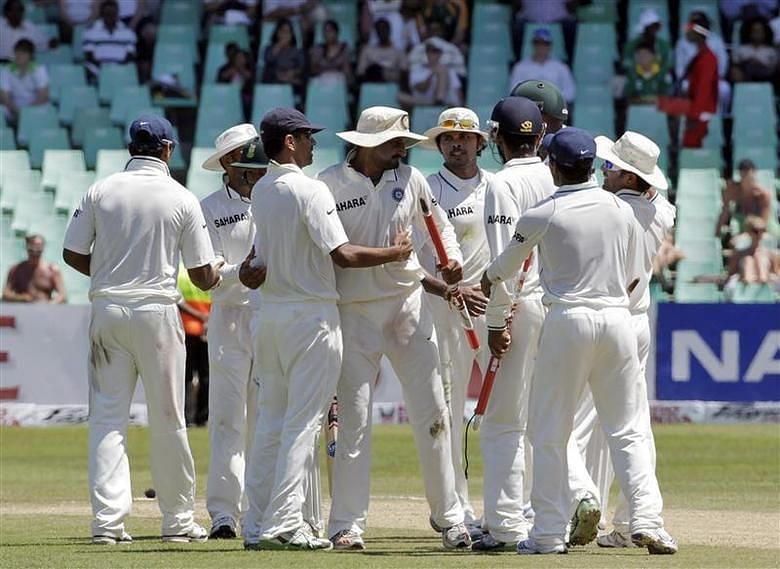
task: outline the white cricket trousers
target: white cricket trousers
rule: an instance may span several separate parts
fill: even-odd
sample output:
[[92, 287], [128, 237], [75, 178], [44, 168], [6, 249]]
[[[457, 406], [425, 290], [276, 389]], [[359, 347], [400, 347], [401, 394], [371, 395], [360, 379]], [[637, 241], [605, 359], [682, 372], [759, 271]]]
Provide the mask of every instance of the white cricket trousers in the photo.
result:
[[622, 491], [630, 497], [631, 531], [663, 527], [661, 515], [662, 501], [642, 423], [644, 378], [640, 374], [635, 337], [628, 310], [621, 308], [593, 309], [586, 307], [569, 307], [556, 304], [551, 309], [544, 323], [529, 404], [529, 436], [534, 449], [534, 480], [531, 500], [536, 516], [530, 536], [543, 547], [564, 544], [566, 528], [571, 512], [571, 496], [568, 478], [567, 445], [570, 439], [576, 409], [586, 385], [590, 385], [596, 410], [608, 440], [614, 468]]
[[365, 531], [369, 497], [373, 395], [381, 356], [387, 356], [401, 383], [422, 469], [426, 495], [433, 521], [442, 528], [464, 522], [463, 511], [456, 493], [451, 451], [450, 420], [438, 367], [439, 359], [432, 319], [428, 310], [422, 307], [422, 286], [412, 292], [389, 298], [340, 305], [344, 339], [344, 362], [337, 390], [339, 409], [339, 436], [334, 464], [333, 498], [329, 522], [329, 536], [350, 528], [361, 534]]
[[184, 330], [176, 304], [119, 304], [104, 298], [95, 298], [92, 303], [90, 327], [89, 386], [89, 485], [93, 511], [92, 534], [120, 537], [124, 528], [124, 521], [131, 511], [132, 499], [126, 437], [130, 407], [138, 376], [142, 379], [147, 403], [150, 438], [150, 460], [152, 477], [162, 515], [162, 535], [174, 535], [188, 532], [194, 524], [195, 474], [193, 460], [187, 437], [184, 413], [184, 384], [185, 362]]
[[214, 303], [211, 309], [208, 326], [208, 344], [210, 373], [209, 390], [209, 423], [210, 455], [206, 504], [213, 525], [229, 524], [236, 528], [246, 507], [244, 498], [245, 468], [253, 441], [257, 401], [257, 385], [252, 379], [253, 349], [252, 323], [256, 309], [248, 306], [231, 306]]
[[[601, 493], [602, 519], [606, 522], [605, 518], [608, 506], [609, 491], [614, 477], [614, 471], [611, 464], [609, 448], [606, 437], [599, 421], [590, 391], [587, 388], [576, 414], [573, 435], [577, 438], [578, 445], [583, 454], [588, 472]], [[651, 331], [647, 313], [631, 315], [632, 327], [636, 336], [641, 378], [642, 413], [641, 422], [651, 456], [653, 471], [656, 465], [656, 450], [652, 428], [647, 390], [646, 369], [651, 339]], [[615, 529], [622, 533], [628, 533], [630, 524], [629, 507], [627, 500], [621, 490], [618, 495], [613, 522]]]
[[518, 299], [511, 326], [512, 341], [509, 351], [502, 359], [480, 429], [480, 443], [483, 460], [484, 528], [497, 540], [509, 543], [526, 538], [530, 525], [523, 514], [523, 506], [528, 497], [524, 495], [526, 468], [526, 427], [528, 415], [529, 393], [540, 334], [546, 312], [539, 296]]
[[470, 502], [467, 481], [464, 474], [463, 459], [464, 418], [467, 393], [475, 358], [482, 372], [486, 369], [489, 353], [487, 342], [487, 330], [485, 317], [471, 317], [480, 342], [480, 349], [475, 352], [468, 343], [458, 312], [443, 299], [428, 294], [424, 296], [433, 316], [440, 361], [440, 372], [444, 381], [445, 397], [449, 389], [449, 409], [452, 420], [451, 431], [451, 449], [457, 494], [464, 513], [465, 523], [476, 523], [478, 519]]
[[256, 364], [253, 373], [259, 380], [257, 420], [246, 485], [249, 505], [243, 528], [245, 542], [255, 543], [262, 539], [271, 539], [285, 532], [297, 530], [303, 523], [302, 509], [303, 493], [302, 483], [312, 456], [317, 433], [321, 427], [324, 412], [335, 391], [342, 365], [342, 338], [338, 309], [335, 303], [321, 302], [301, 302], [297, 303], [264, 303], [258, 311], [255, 345]]

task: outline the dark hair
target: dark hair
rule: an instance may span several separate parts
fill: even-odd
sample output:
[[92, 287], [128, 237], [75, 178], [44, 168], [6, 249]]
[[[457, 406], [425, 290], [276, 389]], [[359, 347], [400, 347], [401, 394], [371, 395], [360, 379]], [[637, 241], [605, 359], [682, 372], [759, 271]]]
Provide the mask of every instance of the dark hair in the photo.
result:
[[705, 12], [696, 10], [691, 12], [688, 21], [700, 25], [705, 28], [709, 30], [711, 25], [709, 18]]
[[649, 190], [651, 188], [651, 184], [650, 184], [643, 179], [637, 175], [635, 174], [637, 181], [636, 188], [637, 186], [637, 191], [641, 192], [645, 192]]
[[512, 154], [530, 153], [534, 154], [537, 139], [537, 135], [530, 135], [510, 133], [500, 128], [498, 129], [507, 147]]
[[337, 21], [332, 19], [327, 19], [323, 24], [323, 30], [329, 26], [333, 27], [337, 35], [338, 35], [340, 31], [340, 27]]
[[740, 32], [740, 44], [745, 45], [750, 43], [751, 29], [755, 24], [759, 24], [764, 29], [764, 41], [763, 45], [771, 46], [773, 39], [773, 33], [766, 20], [759, 17], [755, 17], [748, 20], [743, 20], [742, 26]]
[[580, 183], [588, 181], [591, 173], [593, 160], [585, 160], [575, 166], [568, 166], [555, 162], [554, 158], [550, 155], [550, 161], [555, 163], [557, 168], [568, 183]]
[[757, 169], [755, 164], [751, 159], [746, 158], [739, 161], [738, 166], [738, 170], [753, 170]]
[[161, 158], [164, 149], [163, 145], [152, 139], [150, 134], [144, 131], [140, 131], [136, 136], [137, 140], [129, 144], [128, 149], [131, 156], [149, 156], [157, 158]]
[[22, 38], [15, 43], [14, 47], [14, 51], [26, 51], [28, 54], [33, 55], [35, 54], [35, 46], [32, 41], [26, 38]]
[[35, 240], [40, 240], [45, 246], [45, 238], [40, 234], [35, 233], [37, 234], [30, 234], [25, 237], [25, 243], [28, 244], [32, 241]]
[[291, 133], [285, 133], [276, 130], [269, 132], [264, 130], [261, 134], [261, 139], [265, 153], [270, 159], [276, 159], [283, 149], [285, 136]]
[[648, 50], [654, 54], [656, 53], [654, 42], [644, 40], [639, 42], [638, 42], [636, 46], [634, 51], [636, 52], [642, 49]]
[[3, 14], [6, 18], [10, 12], [12, 7], [16, 5], [21, 6], [22, 10], [25, 11], [25, 6], [22, 0], [7, 0], [3, 7]]
[[383, 25], [387, 27], [389, 34], [391, 31], [391, 27], [389, 21], [385, 18], [378, 18], [374, 24], [374, 28], [376, 31], [378, 35], [379, 31], [379, 25]]
[[239, 45], [235, 42], [230, 42], [224, 45], [224, 54], [229, 61], [239, 49]]
[[100, 5], [100, 10], [101, 12], [106, 8], [110, 6], [116, 7], [118, 10], [118, 4], [117, 0], [102, 0], [101, 4]]
[[278, 40], [278, 36], [281, 28], [285, 25], [289, 27], [291, 35], [291, 40], [290, 42], [292, 46], [297, 46], [297, 40], [294, 28], [292, 23], [290, 19], [286, 18], [280, 18], [277, 22], [273, 32], [271, 40], [271, 44], [275, 44]]

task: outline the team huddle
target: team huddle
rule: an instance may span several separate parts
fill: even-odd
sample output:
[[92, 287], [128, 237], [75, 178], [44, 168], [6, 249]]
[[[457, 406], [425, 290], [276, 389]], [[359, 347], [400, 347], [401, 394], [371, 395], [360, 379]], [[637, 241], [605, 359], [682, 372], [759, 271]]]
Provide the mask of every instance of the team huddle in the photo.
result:
[[[373, 395], [383, 356], [389, 360], [401, 383], [424, 480], [431, 524], [446, 549], [558, 554], [595, 540], [602, 547], [646, 547], [651, 554], [675, 554], [677, 542], [664, 530], [645, 377], [650, 338], [647, 310], [653, 258], [674, 221], [674, 207], [658, 192], [668, 185], [657, 165], [659, 148], [645, 136], [629, 131], [616, 141], [564, 126], [568, 113], [561, 93], [550, 82], [526, 81], [497, 103], [484, 130], [473, 110], [448, 108], [424, 135], [411, 132], [407, 112], [383, 106], [364, 109], [354, 130], [336, 134], [351, 146], [345, 160], [309, 178], [301, 169], [311, 164], [318, 127], [295, 109], [278, 108], [265, 113], [258, 132], [249, 123], [232, 127], [215, 139], [216, 151], [202, 166], [223, 173], [223, 186], [201, 202], [171, 178], [167, 164], [176, 143], [168, 120], [144, 115], [132, 123], [127, 169], [92, 185], [74, 214], [64, 240], [64, 261], [91, 278], [89, 466], [93, 542], [107, 544], [133, 541], [124, 526], [132, 504], [126, 437], [129, 408], [138, 375], [143, 382], [149, 411], [152, 476], [159, 499], [163, 541], [186, 542], [243, 537], [245, 549], [363, 550], [368, 519]], [[176, 305], [179, 257], [196, 287], [211, 291], [209, 415], [210, 458], [207, 491], [210, 532], [194, 520], [194, 467], [184, 421], [184, 340]], [[484, 471], [483, 516], [475, 514], [462, 464], [466, 394], [474, 364], [496, 373], [491, 393], [485, 396], [479, 432]], [[322, 517], [319, 463], [320, 433], [335, 395], [338, 402], [339, 430], [330, 477], [331, 506], [328, 521]], [[444, 164], [428, 178], [402, 161], [415, 144], [440, 152]], [[613, 476], [622, 490], [610, 533], [605, 533], [607, 501]], [[480, 152], [495, 152], [504, 166], [492, 175], [476, 165]], [[594, 178], [594, 159], [602, 159], [603, 187]]]

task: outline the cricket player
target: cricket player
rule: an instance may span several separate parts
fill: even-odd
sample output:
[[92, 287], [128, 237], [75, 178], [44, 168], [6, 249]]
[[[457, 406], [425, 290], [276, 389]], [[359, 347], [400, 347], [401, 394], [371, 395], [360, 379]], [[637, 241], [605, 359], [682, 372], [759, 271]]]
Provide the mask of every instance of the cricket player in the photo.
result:
[[458, 290], [471, 316], [480, 341], [480, 350], [476, 353], [469, 346], [459, 315], [453, 306], [449, 286], [434, 277], [436, 264], [435, 253], [428, 239], [420, 262], [430, 275], [422, 284], [431, 295], [426, 296], [434, 321], [445, 393], [449, 390], [449, 406], [452, 419], [452, 454], [457, 493], [464, 512], [466, 526], [472, 535], [482, 535], [481, 524], [469, 500], [468, 487], [463, 468], [463, 442], [465, 403], [475, 357], [483, 370], [487, 363], [487, 332], [484, 317], [487, 301], [478, 283], [491, 258], [484, 227], [484, 204], [486, 188], [492, 174], [478, 167], [477, 158], [487, 145], [488, 135], [480, 129], [478, 116], [470, 109], [457, 107], [443, 111], [438, 119], [437, 125], [423, 133], [428, 139], [419, 146], [438, 150], [445, 161], [439, 172], [427, 178], [433, 197], [445, 213], [454, 230], [463, 258], [463, 279], [459, 285]]
[[[526, 462], [525, 428], [528, 410], [528, 395], [537, 345], [544, 314], [537, 256], [534, 254], [521, 292], [515, 291], [520, 273], [494, 289], [493, 295], [502, 297], [505, 303], [511, 304], [513, 296], [516, 308], [511, 330], [513, 341], [512, 349], [502, 360], [480, 430], [480, 441], [484, 466], [484, 529], [487, 533], [472, 546], [475, 551], [507, 550], [526, 537], [530, 524], [523, 513], [525, 468]], [[497, 257], [512, 240], [515, 225], [520, 215], [552, 194], [555, 189], [550, 171], [536, 155], [546, 128], [536, 103], [524, 97], [508, 97], [499, 101], [492, 111], [490, 125], [491, 136], [504, 163], [503, 167], [488, 184], [485, 203], [484, 222], [492, 259]], [[504, 331], [509, 314], [500, 309], [486, 315], [489, 330]]]
[[294, 109], [276, 108], [265, 114], [261, 123], [261, 140], [270, 161], [267, 173], [252, 189], [251, 208], [256, 227], [253, 258], [244, 262], [238, 276], [247, 286], [246, 273], [253, 267], [262, 267], [266, 274], [260, 285], [263, 300], [258, 311], [254, 341], [256, 360], [253, 373], [260, 383], [255, 437], [247, 477], [248, 510], [243, 529], [246, 550], [285, 549], [326, 550], [334, 547], [329, 540], [316, 537], [302, 515], [302, 482], [325, 411], [333, 396], [341, 369], [342, 343], [334, 263], [341, 267], [365, 267], [404, 261], [412, 251], [411, 242], [405, 231], [395, 233], [391, 242], [380, 248], [364, 247], [350, 243], [336, 212], [337, 206], [327, 186], [303, 174], [301, 168], [311, 163], [315, 143], [312, 134], [322, 129], [310, 123], [303, 114]]
[[75, 211], [65, 234], [63, 256], [66, 263], [91, 279], [90, 296], [92, 303], [90, 327], [89, 396], [89, 483], [93, 511], [92, 534], [94, 543], [107, 544], [133, 541], [125, 529], [125, 519], [130, 513], [132, 498], [126, 439], [129, 408], [139, 374], [145, 387], [150, 431], [151, 472], [162, 515], [162, 541], [180, 542], [205, 541], [209, 533], [194, 521], [195, 468], [187, 437], [184, 413], [184, 386], [185, 356], [184, 333], [177, 306], [180, 297], [176, 284], [180, 253], [192, 282], [204, 291], [216, 288], [221, 281], [202, 211], [196, 198], [172, 178], [167, 165], [176, 143], [171, 124], [164, 118], [144, 114], [130, 124], [130, 159], [123, 171], [92, 184]]
[[538, 105], [542, 114], [542, 118], [546, 125], [546, 133], [556, 133], [564, 127], [569, 115], [566, 101], [561, 92], [554, 84], [548, 81], [530, 79], [518, 83], [512, 90], [510, 95], [528, 98]]
[[[631, 259], [641, 234], [630, 207], [622, 200], [601, 190], [591, 180], [592, 162], [596, 155], [596, 144], [589, 132], [569, 127], [558, 132], [549, 144], [550, 169], [558, 189], [553, 196], [520, 216], [513, 239], [501, 255], [492, 262], [481, 281], [486, 291], [513, 278], [534, 246], [538, 245], [545, 304], [549, 306], [540, 340], [529, 407], [528, 432], [534, 451], [532, 503], [536, 515], [529, 537], [517, 545], [517, 553], [566, 553], [566, 526], [572, 511], [567, 470], [567, 450], [576, 406], [586, 383], [591, 387], [598, 415], [609, 441], [613, 464], [622, 490], [630, 499], [632, 541], [656, 553], [674, 553], [678, 546], [663, 528], [661, 497], [645, 435], [636, 417], [640, 416], [641, 381], [635, 338], [630, 321], [628, 290], [634, 277]], [[508, 349], [513, 338], [505, 331], [502, 343], [494, 342], [491, 346], [498, 354]], [[497, 294], [489, 300], [488, 315], [496, 303], [508, 310], [507, 301]]]
[[[337, 549], [362, 549], [369, 499], [372, 397], [381, 356], [386, 355], [400, 379], [422, 469], [432, 522], [442, 530], [443, 545], [447, 548], [469, 548], [472, 542], [464, 523], [464, 514], [456, 492], [451, 451], [450, 417], [439, 372], [439, 358], [431, 315], [422, 304], [422, 270], [415, 254], [406, 261], [373, 269], [336, 271], [344, 339], [344, 362], [338, 386], [339, 418], [339, 436], [334, 467], [333, 499], [328, 530]], [[330, 167], [318, 174], [334, 195], [337, 212], [350, 239], [370, 246], [386, 246], [396, 232], [417, 230], [419, 235], [426, 232], [419, 199], [429, 204], [442, 237], [450, 263], [440, 269], [443, 280], [452, 286], [462, 279], [462, 260], [453, 229], [441, 209], [433, 203], [430, 188], [420, 172], [400, 162], [409, 148], [426, 137], [410, 132], [408, 113], [390, 107], [371, 107], [361, 112], [356, 130], [338, 133], [339, 137], [355, 146], [344, 162]]]
[[[209, 396], [209, 428], [210, 454], [206, 504], [211, 518], [210, 538], [230, 539], [236, 537], [238, 524], [245, 508], [243, 503], [246, 456], [251, 447], [256, 407], [257, 387], [250, 377], [253, 362], [251, 322], [259, 303], [258, 296], [239, 281], [238, 271], [253, 245], [255, 230], [250, 204], [252, 186], [246, 179], [246, 168], [235, 165], [250, 142], [260, 141], [255, 127], [250, 124], [240, 124], [226, 130], [215, 139], [215, 151], [202, 165], [203, 169], [223, 172], [223, 182], [219, 188], [200, 202], [217, 259], [224, 262], [220, 269], [224, 284], [212, 294], [212, 306], [208, 329], [208, 344], [210, 373]], [[260, 167], [255, 172], [263, 173], [269, 164], [260, 144], [256, 143], [250, 166]], [[262, 269], [253, 269], [258, 277]]]

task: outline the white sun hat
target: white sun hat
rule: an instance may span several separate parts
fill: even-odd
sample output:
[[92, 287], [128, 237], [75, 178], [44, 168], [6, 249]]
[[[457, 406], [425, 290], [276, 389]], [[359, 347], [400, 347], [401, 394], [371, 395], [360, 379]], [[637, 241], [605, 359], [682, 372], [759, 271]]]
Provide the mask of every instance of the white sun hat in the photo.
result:
[[338, 137], [356, 146], [369, 148], [378, 146], [390, 140], [401, 138], [405, 139], [407, 148], [415, 145], [422, 141], [427, 140], [425, 136], [413, 133], [409, 129], [409, 117], [407, 112], [395, 108], [379, 106], [366, 108], [361, 113], [355, 130], [336, 133]]
[[216, 137], [215, 142], [216, 151], [203, 162], [202, 167], [207, 170], [220, 172], [225, 170], [218, 160], [230, 152], [241, 147], [248, 142], [259, 136], [258, 132], [252, 124], [244, 123], [232, 127], [226, 130]]
[[612, 163], [621, 169], [634, 173], [653, 187], [665, 191], [668, 187], [667, 179], [657, 164], [660, 153], [660, 149], [652, 140], [641, 134], [631, 131], [627, 131], [615, 142], [604, 136], [597, 136], [595, 140], [597, 148], [597, 157]]
[[449, 132], [457, 132], [472, 133], [480, 135], [486, 143], [490, 140], [488, 133], [480, 130], [479, 119], [475, 112], [470, 109], [462, 107], [456, 107], [447, 109], [440, 114], [438, 118], [437, 126], [428, 129], [424, 134], [428, 139], [419, 146], [431, 149], [437, 149], [436, 138], [442, 134]]

